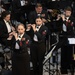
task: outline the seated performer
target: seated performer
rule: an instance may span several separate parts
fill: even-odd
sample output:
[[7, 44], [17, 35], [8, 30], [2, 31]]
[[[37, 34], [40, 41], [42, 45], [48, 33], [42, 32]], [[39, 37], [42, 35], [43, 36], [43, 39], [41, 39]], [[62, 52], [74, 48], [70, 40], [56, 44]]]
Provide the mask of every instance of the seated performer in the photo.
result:
[[1, 15], [2, 19], [0, 22], [0, 43], [6, 46], [10, 46], [11, 44], [11, 38], [13, 33], [15, 29], [14, 27], [16, 27], [11, 23], [10, 18], [11, 16], [9, 12], [8, 11], [4, 11], [4, 13], [3, 11]]

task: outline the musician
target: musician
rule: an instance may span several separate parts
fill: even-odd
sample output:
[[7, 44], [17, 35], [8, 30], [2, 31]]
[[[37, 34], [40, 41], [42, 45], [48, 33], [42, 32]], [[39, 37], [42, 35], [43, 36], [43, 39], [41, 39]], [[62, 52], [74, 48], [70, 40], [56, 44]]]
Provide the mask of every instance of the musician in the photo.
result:
[[[72, 16], [72, 9], [69, 7], [65, 9], [65, 16], [62, 16], [62, 19], [63, 19], [64, 23], [66, 23], [66, 26], [67, 26], [67, 31], [69, 31], [70, 32], [71, 30], [69, 30], [69, 29], [72, 28], [72, 31], [73, 31], [73, 28], [75, 26], [75, 21], [74, 20], [75, 20], [75, 18]], [[71, 27], [69, 28], [69, 27]], [[68, 25], [67, 25], [68, 24]], [[69, 29], [68, 29], [69, 28]]]
[[19, 24], [17, 28], [17, 32], [19, 33], [15, 33], [14, 31], [13, 36], [15, 37], [12, 38], [13, 42], [13, 47], [12, 45], [13, 50], [12, 63], [12, 75], [30, 75], [30, 68], [29, 64], [30, 66], [29, 61], [30, 63], [29, 55], [27, 50], [27, 46], [28, 48], [30, 44], [30, 38], [25, 32], [25, 28], [23, 24]]
[[37, 3], [35, 7], [35, 10], [31, 12], [30, 11], [29, 18], [28, 19], [30, 24], [35, 24], [35, 21], [38, 16], [41, 17], [42, 17], [43, 22], [46, 23], [48, 18], [48, 14], [43, 8], [42, 4], [38, 3]]
[[[71, 45], [68, 45], [67, 37], [70, 37], [68, 36], [72, 37], [74, 35], [75, 21], [74, 17], [72, 15], [72, 11], [71, 7], [66, 7], [64, 11], [64, 14], [61, 15], [62, 23], [62, 33], [63, 37], [59, 40], [61, 40], [65, 43], [61, 44], [64, 46], [62, 47], [61, 48], [61, 73], [63, 74], [67, 74], [68, 73], [67, 69], [71, 69], [71, 68], [73, 65], [72, 61], [73, 63], [73, 49]], [[65, 38], [65, 36], [66, 36], [66, 37]]]
[[[33, 69], [34, 75], [42, 75], [43, 71], [43, 61], [46, 49], [45, 42], [45, 38], [48, 30], [46, 26], [43, 25], [43, 22], [41, 17], [37, 17], [36, 20], [36, 24], [32, 24], [31, 27], [30, 31], [29, 32], [30, 38], [31, 36], [32, 41], [30, 49], [31, 53], [31, 58], [33, 66]], [[28, 26], [28, 28], [29, 28], [29, 27]], [[28, 34], [28, 33], [27, 32], [27, 34]]]
[[15, 25], [11, 24], [10, 17], [11, 16], [9, 12], [8, 11], [4, 11], [1, 16], [2, 18], [2, 20], [0, 22], [0, 43], [6, 46], [10, 46], [11, 45], [10, 41], [11, 43], [11, 38], [14, 30], [15, 30], [14, 26], [15, 28]]

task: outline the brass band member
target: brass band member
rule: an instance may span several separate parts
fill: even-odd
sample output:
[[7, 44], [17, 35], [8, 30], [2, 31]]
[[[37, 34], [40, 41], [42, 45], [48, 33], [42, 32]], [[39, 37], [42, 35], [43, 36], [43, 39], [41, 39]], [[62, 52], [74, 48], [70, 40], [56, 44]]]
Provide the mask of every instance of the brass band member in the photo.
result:
[[33, 65], [33, 69], [34, 75], [42, 75], [43, 69], [43, 61], [46, 49], [45, 44], [45, 38], [48, 30], [46, 26], [44, 25], [43, 24], [42, 18], [38, 17], [37, 17], [35, 22], [37, 23], [32, 25], [31, 26], [31, 30], [30, 28], [29, 34], [32, 40], [31, 47], [30, 48], [31, 54], [31, 58]]
[[37, 17], [42, 17], [43, 22], [46, 23], [47, 23], [48, 15], [48, 14], [43, 8], [42, 4], [38, 3], [37, 3], [35, 7], [35, 10], [31, 12], [30, 11], [29, 18], [28, 19], [30, 24], [35, 24], [35, 21]]
[[[12, 45], [13, 51], [12, 64], [12, 75], [30, 75], [30, 68], [29, 64], [30, 66], [29, 61], [30, 63], [29, 55], [27, 49], [27, 48], [30, 44], [30, 37], [25, 33], [25, 29], [23, 24], [19, 24], [21, 25], [18, 25], [17, 30], [18, 33], [13, 33], [13, 37], [14, 36], [12, 40], [13, 40], [13, 47]], [[14, 39], [14, 37], [15, 37], [15, 38]]]
[[8, 11], [4, 11], [4, 13], [3, 11], [1, 15], [2, 19], [0, 22], [0, 43], [6, 46], [10, 46], [11, 45], [11, 41], [12, 35], [15, 29], [15, 25], [11, 24], [11, 23], [10, 19], [11, 15]]
[[[61, 72], [62, 74], [66, 74], [68, 73], [67, 69], [68, 70], [69, 68], [70, 70], [73, 65], [72, 61], [73, 63], [73, 49], [71, 45], [68, 45], [67, 37], [69, 36], [72, 37], [74, 35], [75, 21], [74, 17], [72, 15], [72, 9], [70, 7], [66, 7], [64, 12], [65, 13], [60, 16], [62, 20], [62, 33], [63, 37], [59, 40], [62, 40], [61, 44], [63, 42], [64, 42], [62, 47], [61, 50]], [[65, 35], [66, 37], [64, 37]]]

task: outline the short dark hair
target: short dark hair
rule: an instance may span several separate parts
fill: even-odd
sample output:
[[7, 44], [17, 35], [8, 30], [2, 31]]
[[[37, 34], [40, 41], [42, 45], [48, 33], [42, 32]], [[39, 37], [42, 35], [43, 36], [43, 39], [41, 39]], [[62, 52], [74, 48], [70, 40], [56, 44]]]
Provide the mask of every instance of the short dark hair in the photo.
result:
[[43, 18], [40, 16], [37, 16], [36, 19], [39, 19], [39, 17], [42, 21]]
[[72, 11], [71, 7], [69, 6], [65, 8], [65, 11]]
[[2, 19], [3, 19], [8, 15], [10, 15], [10, 12], [6, 11], [3, 11], [1, 15]]
[[42, 7], [42, 4], [40, 3], [38, 3], [34, 6], [37, 8], [38, 7]]

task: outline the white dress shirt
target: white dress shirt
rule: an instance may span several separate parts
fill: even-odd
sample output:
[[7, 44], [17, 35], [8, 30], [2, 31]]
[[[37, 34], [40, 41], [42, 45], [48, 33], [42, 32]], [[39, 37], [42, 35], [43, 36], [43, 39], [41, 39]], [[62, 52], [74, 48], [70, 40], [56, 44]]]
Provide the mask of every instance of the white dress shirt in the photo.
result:
[[[34, 34], [33, 40], [37, 42], [38, 40], [38, 38], [36, 34]], [[42, 25], [38, 26], [36, 26], [36, 31], [40, 31], [39, 30]]]
[[7, 21], [5, 20], [4, 21], [5, 23], [9, 34], [12, 30], [11, 27]]
[[70, 20], [69, 19], [69, 17], [66, 17], [66, 21]]
[[[20, 35], [18, 35], [18, 40], [21, 41], [22, 37], [23, 37], [24, 33]], [[16, 49], [20, 49], [20, 47], [18, 43], [16, 41], [15, 48]]]

